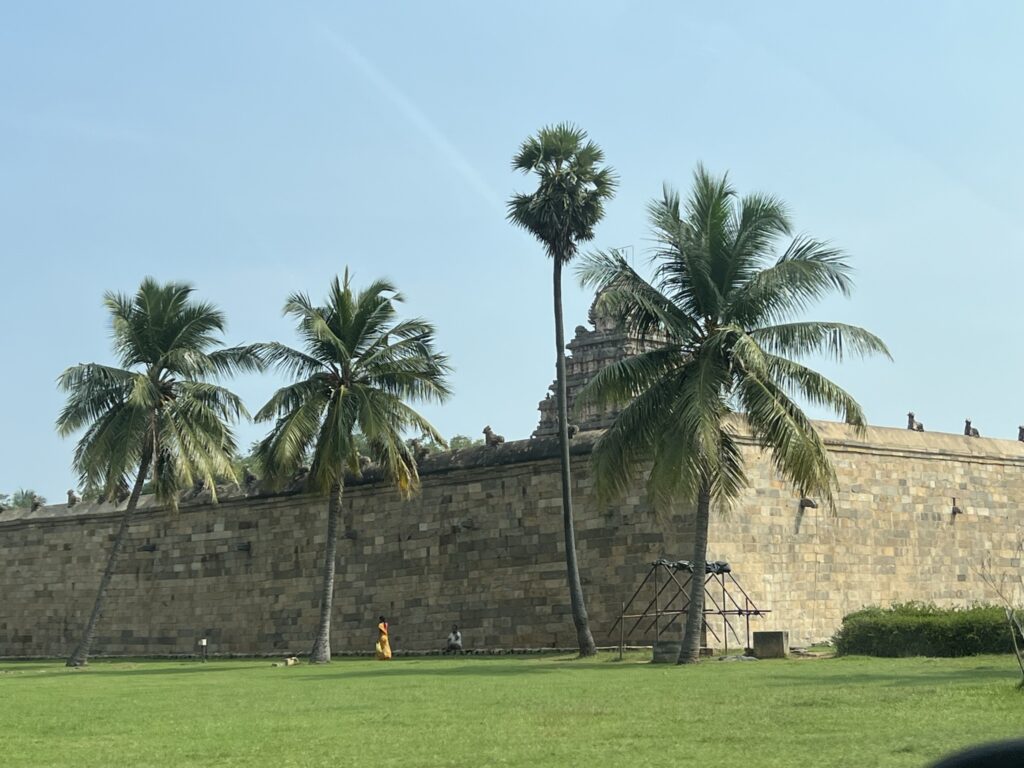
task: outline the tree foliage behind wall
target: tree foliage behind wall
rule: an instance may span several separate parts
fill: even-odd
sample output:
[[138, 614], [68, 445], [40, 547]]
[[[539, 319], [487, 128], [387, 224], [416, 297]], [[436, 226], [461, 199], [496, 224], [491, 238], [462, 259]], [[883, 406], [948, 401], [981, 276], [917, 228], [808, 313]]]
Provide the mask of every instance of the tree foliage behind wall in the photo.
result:
[[12, 494], [0, 493], [0, 509], [9, 509], [13, 508], [24, 509], [30, 509], [34, 506], [42, 505], [46, 505], [46, 499], [38, 494], [33, 489], [20, 489]]

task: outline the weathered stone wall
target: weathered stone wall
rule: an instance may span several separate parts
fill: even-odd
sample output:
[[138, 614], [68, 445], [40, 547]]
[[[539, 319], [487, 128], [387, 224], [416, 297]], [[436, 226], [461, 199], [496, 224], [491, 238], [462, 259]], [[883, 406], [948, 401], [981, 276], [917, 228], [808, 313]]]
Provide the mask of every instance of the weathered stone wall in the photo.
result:
[[[1022, 531], [1018, 505], [1024, 496], [1024, 443], [873, 428], [862, 438], [843, 425], [821, 424], [839, 473], [841, 491], [835, 516], [822, 507], [800, 511], [798, 498], [751, 445], [745, 448], [751, 487], [729, 515], [713, 516], [709, 557], [730, 561], [740, 582], [758, 606], [773, 611], [751, 629], [787, 629], [794, 644], [830, 637], [845, 613], [868, 603], [926, 599], [949, 604], [991, 599], [975, 568], [987, 562], [998, 573], [1018, 573]], [[575, 640], [566, 597], [557, 463], [553, 440], [534, 440], [491, 449], [474, 449], [426, 462], [421, 495], [407, 503], [372, 479], [346, 491], [333, 631], [334, 650], [371, 649], [375, 617], [382, 612], [391, 619], [396, 649], [438, 648], [452, 621], [461, 624], [470, 647], [571, 646]], [[96, 651], [103, 654], [190, 653], [199, 637], [209, 637], [213, 653], [305, 652], [318, 622], [317, 593], [325, 526], [325, 502], [306, 496], [280, 496], [183, 505], [178, 512], [143, 507], [132, 524], [129, 545], [114, 577]], [[24, 516], [0, 515], [0, 656], [65, 655], [87, 616], [117, 521], [116, 510], [79, 505], [72, 510], [52, 506]], [[582, 435], [574, 442], [574, 485], [581, 570], [597, 643], [618, 642], [611, 623], [655, 558], [689, 558], [692, 515], [676, 515], [662, 534], [641, 488], [611, 506], [594, 501], [587, 456], [593, 435]], [[951, 523], [952, 496], [965, 512]]]
[[[845, 425], [818, 422], [836, 468], [840, 486], [835, 516], [822, 507], [800, 511], [797, 496], [775, 477], [763, 459], [751, 474], [751, 489], [732, 515], [713, 517], [708, 555], [735, 562], [746, 589], [773, 612], [767, 622], [772, 628], [789, 629], [792, 643], [828, 637], [846, 613], [866, 605], [921, 600], [949, 606], [996, 601], [981, 577], [981, 569], [1019, 584], [1021, 573], [1021, 546], [1024, 542], [1024, 443], [956, 435], [873, 428], [861, 439]], [[951, 515], [954, 497], [963, 514]], [[748, 451], [748, 466], [756, 462], [757, 453]]]
[[[430, 460], [424, 469], [422, 494], [406, 503], [382, 483], [355, 484], [346, 491], [332, 639], [335, 650], [372, 648], [377, 614], [389, 616], [395, 648], [418, 649], [439, 647], [451, 623], [458, 622], [470, 646], [572, 646], [574, 634], [566, 603], [558, 471], [554, 440], [536, 440], [494, 449], [473, 449], [456, 454], [455, 460]], [[208, 637], [214, 653], [260, 653], [308, 650], [318, 619], [318, 577], [323, 555], [326, 502], [305, 495], [183, 505], [177, 513], [152, 508], [139, 511], [132, 525], [130, 542], [114, 576], [96, 650], [108, 654], [189, 653], [199, 637]], [[99, 513], [81, 504], [71, 511], [54, 506], [21, 520], [0, 521], [0, 655], [61, 655], [68, 652], [88, 613], [119, 515], [108, 507]], [[589, 501], [587, 455], [577, 455], [574, 485], [580, 508], [578, 538], [595, 627], [599, 635], [644, 563], [663, 553], [664, 537], [652, 528], [642, 495], [631, 496], [613, 509], [598, 510]], [[585, 454], [589, 441], [579, 440], [576, 450]]]

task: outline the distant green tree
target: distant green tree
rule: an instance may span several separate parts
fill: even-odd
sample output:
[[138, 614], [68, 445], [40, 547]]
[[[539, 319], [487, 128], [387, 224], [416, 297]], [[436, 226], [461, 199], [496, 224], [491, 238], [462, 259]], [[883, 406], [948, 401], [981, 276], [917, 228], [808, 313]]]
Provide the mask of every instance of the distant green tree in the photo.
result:
[[530, 194], [514, 194], [508, 203], [508, 219], [534, 236], [553, 260], [553, 286], [556, 354], [556, 394], [558, 413], [564, 540], [568, 583], [572, 615], [581, 656], [593, 656], [597, 650], [590, 629], [577, 560], [571, 491], [565, 347], [561, 283], [563, 267], [578, 254], [579, 244], [594, 239], [594, 229], [603, 217], [605, 202], [613, 196], [617, 181], [613, 169], [604, 165], [604, 153], [598, 145], [588, 140], [586, 132], [567, 123], [542, 128], [536, 135], [525, 140], [511, 162], [514, 170], [535, 174], [538, 188]]
[[246, 475], [261, 476], [258, 459], [256, 455], [258, 441], [252, 443], [246, 452], [236, 450], [230, 461], [232, 473], [228, 474], [219, 474], [215, 480], [220, 484], [237, 483], [242, 484]]
[[175, 508], [180, 491], [201, 478], [215, 493], [214, 478], [220, 474], [231, 475], [230, 458], [236, 448], [230, 424], [247, 414], [239, 397], [208, 380], [235, 372], [262, 370], [262, 362], [255, 347], [222, 348], [219, 339], [225, 328], [224, 315], [211, 304], [192, 299], [193, 287], [182, 283], [161, 284], [147, 277], [133, 296], [107, 292], [103, 301], [111, 316], [114, 348], [121, 368], [92, 363], [73, 366], [62, 373], [57, 384], [69, 397], [57, 420], [57, 432], [64, 438], [84, 429], [73, 460], [83, 489], [100, 488], [103, 499], [117, 499], [129, 486], [131, 490], [100, 581], [94, 605], [79, 642], [66, 664], [73, 667], [86, 665], [107, 594], [107, 590], [126, 537], [128, 526], [148, 478], [159, 500]]
[[476, 440], [464, 435], [458, 434], [449, 439], [449, 447], [451, 451], [462, 450], [468, 448], [481, 446], [485, 444], [482, 438]]
[[856, 400], [830, 380], [794, 359], [821, 354], [840, 361], [848, 353], [890, 355], [882, 341], [862, 328], [838, 323], [794, 320], [807, 305], [835, 291], [848, 296], [852, 287], [848, 262], [840, 251], [803, 235], [789, 241], [778, 256], [773, 248], [780, 239], [791, 237], [792, 225], [782, 202], [765, 195], [750, 195], [739, 199], [725, 177], [715, 178], [699, 166], [684, 210], [678, 195], [668, 188], [649, 208], [656, 251], [654, 282], [643, 279], [617, 251], [588, 256], [580, 271], [584, 284], [599, 290], [601, 303], [637, 336], [664, 340], [649, 351], [613, 364], [598, 372], [577, 399], [578, 404], [625, 406], [594, 447], [592, 461], [598, 496], [607, 499], [626, 493], [640, 467], [647, 473], [647, 490], [657, 507], [665, 510], [675, 501], [696, 505], [691, 588], [679, 663], [698, 661], [703, 609], [709, 515], [712, 501], [724, 507], [737, 498], [746, 483], [742, 457], [729, 416], [737, 411], [778, 472], [805, 493], [814, 495], [832, 507], [837, 480], [823, 441], [791, 394], [840, 414], [849, 425], [864, 426], [864, 416]]
[[358, 476], [361, 472], [360, 459], [367, 452], [405, 497], [417, 490], [419, 479], [414, 455], [402, 435], [413, 430], [443, 444], [443, 439], [429, 422], [407, 404], [406, 400], [443, 402], [449, 395], [447, 358], [434, 348], [434, 327], [423, 319], [400, 320], [394, 305], [403, 299], [391, 283], [381, 280], [356, 293], [346, 270], [343, 280], [333, 279], [325, 306], [315, 306], [305, 294], [293, 294], [286, 303], [283, 312], [297, 320], [303, 351], [275, 343], [265, 345], [266, 360], [294, 378], [295, 382], [278, 390], [256, 416], [257, 421], [276, 420], [268, 436], [259, 443], [257, 454], [266, 479], [273, 485], [282, 486], [294, 473], [308, 452], [312, 457], [306, 481], [309, 490], [328, 496], [328, 514], [318, 631], [309, 656], [312, 663], [331, 661], [330, 629], [336, 571], [338, 526], [346, 471]]
[[20, 489], [13, 494], [11, 501], [13, 508], [26, 509], [30, 509], [35, 505], [42, 505], [46, 504], [46, 499], [36, 494], [34, 490], [30, 489]]
[[408, 447], [415, 455], [418, 453], [424, 457], [438, 454], [449, 450], [449, 446], [442, 442], [438, 442], [428, 435], [407, 439], [406, 443]]

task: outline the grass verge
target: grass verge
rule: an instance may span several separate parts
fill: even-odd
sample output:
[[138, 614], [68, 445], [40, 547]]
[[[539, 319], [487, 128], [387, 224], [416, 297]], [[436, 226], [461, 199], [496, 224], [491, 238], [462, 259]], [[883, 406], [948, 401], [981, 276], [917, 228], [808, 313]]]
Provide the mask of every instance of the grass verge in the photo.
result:
[[146, 661], [95, 662], [83, 670], [70, 670], [55, 662], [0, 662], [0, 761], [7, 766], [295, 766], [522, 766], [716, 764], [771, 766], [923, 766], [940, 755], [973, 743], [1020, 735], [1024, 721], [1024, 694], [1014, 688], [1018, 671], [1010, 655], [951, 659], [891, 659], [845, 658], [749, 662], [706, 661], [694, 667], [650, 665], [645, 654], [605, 655], [584, 662], [567, 657], [398, 659], [385, 664], [361, 659], [277, 669], [268, 661], [168, 662]]

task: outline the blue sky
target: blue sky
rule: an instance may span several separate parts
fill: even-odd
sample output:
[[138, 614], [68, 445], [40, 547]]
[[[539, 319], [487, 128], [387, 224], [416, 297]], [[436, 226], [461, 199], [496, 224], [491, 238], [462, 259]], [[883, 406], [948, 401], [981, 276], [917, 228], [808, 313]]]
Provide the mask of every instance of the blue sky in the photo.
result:
[[[862, 323], [888, 342], [896, 359], [820, 366], [859, 398], [872, 424], [902, 427], [911, 408], [929, 430], [960, 432], [967, 416], [983, 434], [1013, 439], [1024, 418], [1019, 347], [1024, 155], [1020, 138], [1023, 6], [1013, 3], [692, 3], [688, 2], [176, 3], [5, 3], [0, 10], [0, 274], [2, 286], [0, 492], [32, 487], [56, 502], [72, 484], [73, 440], [59, 440], [52, 426], [63, 401], [54, 380], [68, 364], [113, 361], [101, 297], [105, 290], [133, 291], [144, 276], [188, 281], [228, 313], [230, 342], [294, 339], [280, 309], [288, 292], [301, 290], [321, 299], [332, 276], [349, 266], [359, 283], [387, 275], [407, 294], [406, 312], [431, 318], [456, 370], [452, 403], [424, 409], [444, 434], [478, 434], [486, 423], [511, 439], [528, 437], [554, 370], [549, 263], [536, 243], [504, 221], [504, 200], [532, 184], [508, 168], [520, 141], [543, 125], [568, 119], [588, 130], [622, 178], [594, 247], [634, 246], [640, 264], [648, 245], [644, 208], [666, 182], [685, 189], [696, 162], [729, 174], [740, 191], [770, 191], [789, 202], [797, 228], [845, 248], [857, 270], [857, 293], [818, 306], [807, 317]], [[268, 376], [237, 379], [233, 385], [254, 412], [282, 381]], [[571, 280], [565, 294], [567, 334], [584, 321], [590, 297]], [[243, 445], [263, 435], [262, 424], [238, 429]]]

